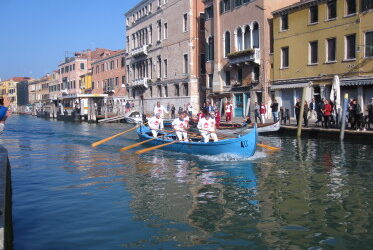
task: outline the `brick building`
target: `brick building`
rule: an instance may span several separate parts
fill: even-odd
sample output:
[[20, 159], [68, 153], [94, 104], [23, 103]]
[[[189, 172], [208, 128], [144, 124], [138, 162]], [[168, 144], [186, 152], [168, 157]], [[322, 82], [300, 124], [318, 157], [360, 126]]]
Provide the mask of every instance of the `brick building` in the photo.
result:
[[271, 63], [270, 59], [271, 47], [271, 12], [275, 10], [291, 4], [300, 0], [205, 0], [205, 21], [206, 60], [207, 80], [206, 78], [207, 98], [219, 104], [223, 104], [228, 100], [233, 101], [234, 111], [234, 116], [239, 117], [246, 115], [249, 111], [253, 113], [253, 106], [256, 101], [263, 102], [269, 105], [269, 90]]
[[201, 47], [200, 31], [201, 13], [205, 7], [202, 0], [193, 1], [185, 0], [171, 0], [165, 1], [143, 0], [126, 13], [127, 36], [126, 40], [128, 55], [126, 59], [127, 85], [128, 97], [134, 100], [136, 105], [143, 107], [145, 113], [151, 113], [156, 102], [160, 101], [163, 105], [172, 104], [177, 108], [191, 102], [196, 110], [200, 104], [200, 91], [201, 71]]

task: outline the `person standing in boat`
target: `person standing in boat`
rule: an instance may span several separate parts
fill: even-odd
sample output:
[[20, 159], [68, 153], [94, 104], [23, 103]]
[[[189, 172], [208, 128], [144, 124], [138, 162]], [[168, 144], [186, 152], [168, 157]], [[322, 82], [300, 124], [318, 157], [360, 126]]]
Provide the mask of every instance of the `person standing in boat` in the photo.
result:
[[176, 133], [177, 137], [179, 141], [183, 141], [183, 140], [187, 142], [188, 141], [187, 130], [189, 128], [187, 123], [184, 118], [185, 118], [185, 114], [183, 112], [179, 114], [179, 118], [174, 119], [172, 123], [172, 126]]
[[152, 117], [148, 120], [149, 129], [150, 128], [153, 135], [153, 137], [157, 137], [159, 128], [160, 129], [162, 129], [164, 128], [163, 119], [161, 118], [159, 113], [157, 113]]
[[213, 138], [214, 142], [218, 142], [218, 138], [216, 134], [216, 123], [214, 118], [211, 118], [211, 117], [210, 113], [206, 113], [205, 116], [206, 117], [201, 118], [197, 126], [203, 138], [205, 143], [209, 142], [210, 136]]
[[165, 114], [167, 114], [168, 113], [166, 109], [165, 110], [164, 106], [161, 105], [160, 102], [157, 102], [156, 106], [154, 108], [154, 114], [160, 114], [160, 118], [162, 118], [163, 119]]

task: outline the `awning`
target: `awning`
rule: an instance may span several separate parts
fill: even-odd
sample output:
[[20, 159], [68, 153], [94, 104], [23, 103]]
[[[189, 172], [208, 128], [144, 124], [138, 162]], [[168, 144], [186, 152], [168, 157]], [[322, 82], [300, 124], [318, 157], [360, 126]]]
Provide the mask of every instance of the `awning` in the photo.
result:
[[341, 86], [355, 86], [372, 85], [373, 87], [373, 78], [369, 78], [371, 79], [352, 79], [344, 80], [342, 79], [340, 83]]
[[271, 89], [272, 90], [285, 89], [300, 88], [307, 87], [311, 85], [311, 82], [304, 82], [300, 83], [290, 83], [278, 84], [274, 84], [270, 87]]

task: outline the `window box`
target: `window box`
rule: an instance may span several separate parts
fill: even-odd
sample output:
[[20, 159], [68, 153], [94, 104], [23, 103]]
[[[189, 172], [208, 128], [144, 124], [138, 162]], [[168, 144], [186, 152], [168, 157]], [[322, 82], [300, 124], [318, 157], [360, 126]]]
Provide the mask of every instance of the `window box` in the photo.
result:
[[238, 51], [227, 54], [227, 58], [231, 59], [233, 58], [242, 57], [240, 56], [250, 55], [254, 53], [254, 49], [248, 49], [246, 50]]

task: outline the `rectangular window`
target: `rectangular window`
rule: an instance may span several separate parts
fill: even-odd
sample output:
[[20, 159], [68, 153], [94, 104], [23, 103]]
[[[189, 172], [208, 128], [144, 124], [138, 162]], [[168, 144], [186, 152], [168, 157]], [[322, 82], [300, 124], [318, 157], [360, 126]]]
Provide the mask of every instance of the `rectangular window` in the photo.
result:
[[327, 39], [327, 62], [335, 62], [336, 60], [336, 38], [331, 38]]
[[373, 31], [370, 31], [365, 33], [365, 57], [373, 57]]
[[208, 6], [210, 7], [205, 8], [205, 12], [206, 20], [213, 18], [213, 6]]
[[188, 15], [186, 12], [183, 16], [183, 32], [186, 32], [188, 29]]
[[203, 74], [207, 73], [206, 72], [206, 56], [205, 54], [201, 54], [200, 57], [200, 62], [201, 68], [200, 66], [201, 70], [200, 73]]
[[168, 24], [166, 23], [164, 23], [164, 39], [167, 39], [168, 37]]
[[153, 87], [151, 86], [149, 87], [150, 93], [150, 97], [153, 97]]
[[167, 70], [168, 63], [166, 58], [164, 61], [164, 78], [167, 78], [168, 72], [167, 73], [168, 69]]
[[158, 90], [158, 96], [161, 97], [162, 97], [162, 86], [160, 85], [157, 86]]
[[125, 76], [122, 76], [121, 80], [121, 84], [124, 85], [125, 83]]
[[285, 14], [281, 16], [281, 31], [289, 30], [288, 29], [288, 16], [289, 15]]
[[239, 84], [242, 84], [243, 78], [243, 72], [242, 68], [239, 68], [237, 71], [237, 80]]
[[80, 63], [80, 69], [83, 70], [84, 70], [85, 67], [84, 63]]
[[356, 13], [356, 0], [346, 0], [346, 15], [351, 15]]
[[119, 78], [117, 76], [115, 79], [115, 86], [118, 86], [119, 84]]
[[259, 80], [260, 74], [260, 70], [259, 66], [254, 66], [253, 71], [254, 77], [253, 75], [253, 80], [256, 82], [260, 81]]
[[242, 0], [235, 0], [235, 6], [237, 7], [242, 5]]
[[184, 92], [184, 96], [189, 96], [189, 94], [188, 83], [184, 83], [183, 86]]
[[164, 86], [164, 89], [165, 97], [168, 97], [168, 86], [166, 86], [168, 85]]
[[288, 68], [289, 66], [289, 47], [285, 47], [281, 48], [281, 68]]
[[229, 71], [225, 71], [225, 84], [226, 86], [230, 86], [231, 84], [231, 72]]
[[122, 68], [125, 67], [125, 57], [121, 57], [121, 66]]
[[349, 60], [350, 59], [355, 59], [356, 57], [356, 34], [353, 34], [345, 36], [345, 59]]
[[75, 70], [75, 64], [72, 65], [72, 70]]
[[327, 18], [328, 20], [335, 19], [337, 16], [337, 11], [336, 0], [328, 0], [327, 5]]
[[317, 64], [318, 62], [318, 41], [313, 41], [309, 43], [309, 64]]
[[230, 0], [224, 0], [220, 1], [220, 13], [224, 13], [230, 10]]
[[310, 24], [313, 24], [318, 22], [318, 5], [310, 7], [309, 11], [310, 17]]
[[208, 88], [212, 88], [213, 86], [213, 74], [208, 74]]
[[162, 57], [158, 56], [158, 78], [161, 78], [162, 72], [161, 58]]
[[157, 21], [158, 35], [157, 40], [160, 41], [162, 37], [162, 31], [161, 20], [159, 20]]
[[186, 54], [184, 54], [184, 69], [183, 73], [186, 74], [188, 74], [189, 63], [188, 60], [188, 55]]
[[174, 84], [175, 92], [175, 96], [180, 96], [180, 88], [178, 84]]
[[364, 11], [372, 10], [373, 8], [373, 1], [371, 0], [361, 0], [361, 10]]

